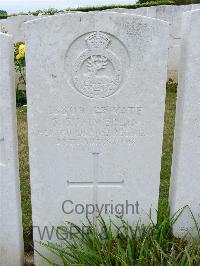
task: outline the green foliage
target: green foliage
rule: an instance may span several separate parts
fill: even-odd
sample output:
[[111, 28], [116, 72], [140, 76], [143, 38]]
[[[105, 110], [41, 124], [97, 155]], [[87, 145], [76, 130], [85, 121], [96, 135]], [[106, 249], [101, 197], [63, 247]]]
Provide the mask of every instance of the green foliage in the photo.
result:
[[175, 0], [175, 4], [178, 5], [183, 5], [196, 4], [200, 3], [200, 0]]
[[[59, 258], [62, 263], [61, 265], [90, 265], [97, 266], [102, 265], [106, 266], [119, 265], [131, 265], [141, 266], [150, 265], [200, 265], [200, 237], [197, 241], [189, 242], [184, 239], [177, 239], [173, 237], [172, 231], [172, 227], [178, 218], [175, 216], [170, 219], [167, 215], [161, 223], [155, 226], [153, 222], [148, 226], [141, 225], [131, 226], [121, 217], [117, 223], [111, 221], [106, 224], [104, 220], [101, 218], [95, 226], [89, 220], [86, 228], [85, 224], [86, 231], [74, 224], [68, 223], [72, 231], [62, 227], [57, 229], [57, 233], [61, 237], [68, 235], [71, 236], [71, 240], [63, 237], [62, 244], [44, 243], [40, 244], [47, 249], [53, 254]], [[39, 253], [50, 265], [59, 265], [54, 262]]]
[[159, 205], [158, 212], [158, 217], [159, 221], [162, 221], [163, 217], [164, 217], [168, 207], [168, 200], [171, 171], [171, 168], [173, 149], [174, 130], [175, 124], [176, 102], [176, 100], [177, 84], [172, 81], [174, 80], [170, 80], [167, 84], [166, 94], [165, 107], [164, 131], [163, 137], [162, 158], [160, 182]]
[[[196, 4], [200, 3], [200, 0], [174, 0], [173, 4], [176, 5], [185, 5], [192, 4]], [[151, 0], [140, 0], [136, 3], [139, 4], [146, 4], [151, 3]], [[163, 3], [163, 5], [165, 5], [168, 3]]]
[[184, 5], [193, 4], [193, 0], [175, 0], [175, 4], [178, 5]]
[[7, 12], [3, 10], [0, 10], [0, 19], [6, 19], [7, 17]]
[[16, 90], [16, 103], [17, 107], [19, 107], [27, 104], [26, 93], [26, 91], [24, 90]]
[[200, 0], [155, 0], [157, 1], [149, 0], [139, 0], [136, 4], [118, 5], [106, 5], [85, 7], [71, 8], [59, 10], [54, 8], [50, 8], [46, 10], [38, 10], [31, 12], [26, 13], [22, 12], [8, 15], [10, 16], [25, 15], [31, 15], [38, 16], [39, 14], [43, 15], [52, 15], [68, 11], [79, 11], [83, 12], [96, 11], [101, 11], [109, 9], [118, 8], [137, 9], [137, 8], [154, 6], [165, 5], [179, 5], [196, 4], [200, 3]]
[[37, 14], [52, 15], [53, 15], [62, 11], [58, 11], [60, 10], [53, 8], [51, 8], [47, 10], [39, 10], [31, 12], [32, 15], [37, 16], [39, 15]]
[[[68, 11], [80, 11], [84, 12], [93, 11], [100, 11], [108, 9], [117, 8], [121, 8], [134, 9], [142, 7], [156, 6], [161, 5], [174, 5], [176, 0], [158, 0], [156, 1], [151, 1], [142, 3], [123, 5], [106, 5], [90, 7], [83, 7], [67, 9], [60, 10], [52, 8], [45, 10], [39, 10], [31, 12], [25, 13], [20, 13], [21, 16], [22, 15], [31, 15], [38, 16], [39, 14], [52, 15]], [[10, 16], [14, 16], [19, 15], [19, 14], [10, 14]]]
[[167, 89], [169, 92], [173, 92], [177, 93], [177, 88], [178, 84], [176, 83], [171, 79], [169, 79], [167, 83]]
[[[27, 120], [27, 107], [25, 106], [21, 106], [17, 108], [17, 121], [18, 131], [17, 129], [18, 134], [19, 150], [18, 148], [19, 154], [19, 159], [20, 181], [21, 194], [22, 208], [23, 230], [24, 240], [24, 244], [25, 252], [29, 252], [32, 253], [33, 246], [32, 239], [32, 220], [31, 203], [31, 199], [30, 176], [29, 172], [28, 145], [28, 136], [27, 129], [28, 131]], [[19, 94], [24, 93], [20, 91], [16, 93]]]
[[136, 8], [145, 7], [161, 5], [172, 5], [174, 4], [174, 0], [159, 0], [157, 1], [152, 1], [145, 3], [141, 4], [137, 4], [119, 5], [103, 6], [89, 7], [82, 7], [74, 9], [70, 9], [69, 11], [81, 11], [85, 12], [92, 11], [100, 11], [108, 9], [117, 8], [138, 9]]

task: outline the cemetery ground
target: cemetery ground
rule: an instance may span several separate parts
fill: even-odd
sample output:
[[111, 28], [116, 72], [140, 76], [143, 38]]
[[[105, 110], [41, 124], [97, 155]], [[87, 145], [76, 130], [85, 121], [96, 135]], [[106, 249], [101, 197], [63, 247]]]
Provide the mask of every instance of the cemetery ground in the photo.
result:
[[[28, 154], [27, 124], [27, 120], [26, 118], [27, 114], [27, 110], [26, 106], [17, 107], [18, 123], [19, 149], [20, 165], [21, 188], [22, 194], [23, 227], [24, 231], [25, 251], [29, 253], [32, 249], [31, 214], [30, 183], [29, 175]], [[171, 164], [173, 144], [173, 134], [175, 118], [176, 98], [176, 84], [168, 83], [167, 88], [166, 99], [165, 122], [164, 132], [163, 153], [162, 158], [161, 181], [160, 191], [159, 210], [159, 220], [162, 220], [163, 216], [167, 213], [168, 198], [169, 182], [171, 170]]]

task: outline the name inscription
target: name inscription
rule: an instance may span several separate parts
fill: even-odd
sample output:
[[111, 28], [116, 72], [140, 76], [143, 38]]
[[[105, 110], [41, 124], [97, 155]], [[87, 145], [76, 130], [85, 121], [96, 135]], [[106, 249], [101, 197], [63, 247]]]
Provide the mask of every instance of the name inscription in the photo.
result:
[[87, 145], [100, 144], [121, 144], [125, 143], [130, 144], [135, 144], [136, 138], [145, 136], [143, 118], [142, 120], [144, 108], [141, 106], [76, 106], [72, 105], [70, 106], [50, 106], [45, 116], [45, 122], [42, 126], [36, 133], [37, 135], [47, 137], [52, 137], [60, 141], [73, 144], [83, 144]]

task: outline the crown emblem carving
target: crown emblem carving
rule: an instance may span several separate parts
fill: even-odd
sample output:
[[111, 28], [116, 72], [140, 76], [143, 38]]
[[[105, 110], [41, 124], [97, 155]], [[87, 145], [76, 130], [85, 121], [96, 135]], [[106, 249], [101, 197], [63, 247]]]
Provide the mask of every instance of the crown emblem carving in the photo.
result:
[[106, 34], [99, 32], [93, 32], [95, 33], [91, 33], [85, 40], [89, 49], [94, 49], [95, 47], [95, 49], [99, 48], [102, 49], [106, 49], [108, 47], [111, 40], [110, 39]]

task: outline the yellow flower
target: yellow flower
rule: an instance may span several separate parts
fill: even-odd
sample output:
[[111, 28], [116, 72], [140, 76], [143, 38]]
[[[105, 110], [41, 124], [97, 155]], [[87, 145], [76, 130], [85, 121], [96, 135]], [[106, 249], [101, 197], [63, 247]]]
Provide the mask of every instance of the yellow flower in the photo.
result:
[[22, 55], [21, 54], [17, 54], [16, 57], [17, 61], [18, 60], [22, 58]]
[[24, 51], [19, 51], [19, 54], [22, 56], [20, 57], [24, 57], [25, 53]]
[[18, 48], [18, 54], [16, 56], [17, 61], [18, 60], [22, 58], [24, 58], [25, 54], [25, 52], [26, 48], [24, 44], [20, 44]]
[[24, 55], [26, 48], [24, 44], [21, 44], [18, 49], [20, 51], [18, 52], [22, 54], [23, 53]]

